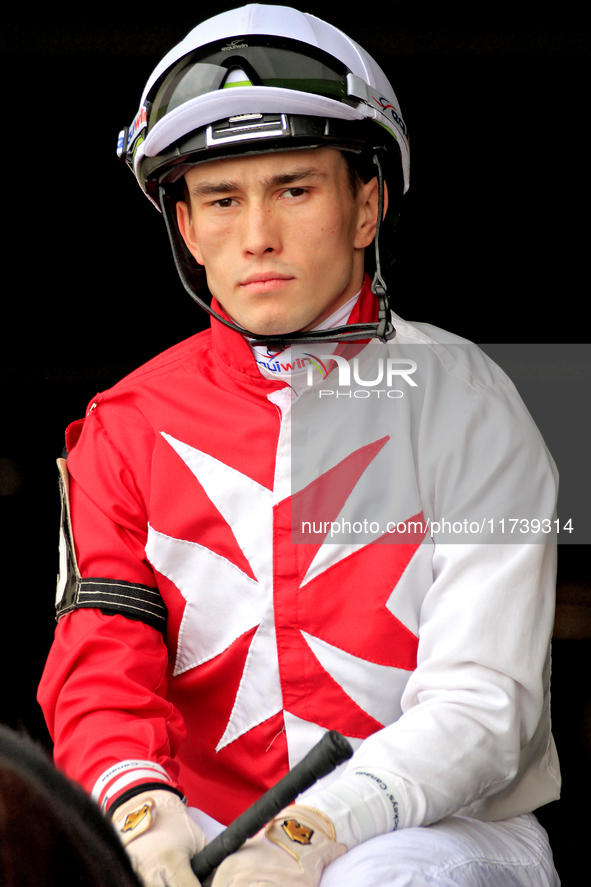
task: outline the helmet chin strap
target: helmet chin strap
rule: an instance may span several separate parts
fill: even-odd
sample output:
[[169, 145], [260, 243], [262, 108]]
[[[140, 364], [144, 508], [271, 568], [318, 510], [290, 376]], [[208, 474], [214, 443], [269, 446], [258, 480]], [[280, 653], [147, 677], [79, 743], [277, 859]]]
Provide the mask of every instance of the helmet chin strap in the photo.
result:
[[382, 342], [386, 342], [395, 336], [396, 331], [392, 324], [387, 293], [387, 287], [382, 275], [379, 248], [379, 238], [384, 212], [384, 180], [382, 167], [377, 152], [373, 153], [373, 162], [377, 169], [379, 191], [378, 210], [374, 240], [375, 261], [376, 269], [371, 286], [371, 290], [378, 300], [378, 323], [375, 335]]
[[384, 182], [383, 171], [376, 151], [372, 160], [377, 168], [379, 190], [378, 211], [374, 244], [376, 269], [371, 286], [371, 290], [378, 300], [378, 322], [350, 324], [326, 330], [295, 331], [291, 333], [270, 336], [252, 332], [220, 315], [206, 302], [199, 296], [195, 287], [191, 285], [185, 273], [179, 240], [180, 234], [172, 217], [170, 204], [166, 197], [166, 190], [164, 184], [159, 184], [159, 201], [172, 249], [175, 265], [183, 286], [190, 296], [208, 313], [225, 326], [251, 339], [265, 343], [277, 350], [282, 350], [292, 343], [304, 343], [314, 341], [346, 342], [374, 338], [385, 343], [396, 336], [396, 331], [391, 322], [386, 283], [382, 277], [379, 250], [379, 236], [384, 210]]

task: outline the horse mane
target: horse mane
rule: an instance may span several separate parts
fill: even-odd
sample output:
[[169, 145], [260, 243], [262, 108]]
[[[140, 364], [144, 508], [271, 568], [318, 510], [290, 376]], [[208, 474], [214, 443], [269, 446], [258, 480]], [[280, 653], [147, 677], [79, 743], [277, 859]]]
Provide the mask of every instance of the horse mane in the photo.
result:
[[48, 754], [28, 737], [0, 724], [0, 883], [5, 887], [88, 887], [141, 887], [141, 883], [133, 872], [130, 861], [114, 830], [89, 796], [55, 767]]

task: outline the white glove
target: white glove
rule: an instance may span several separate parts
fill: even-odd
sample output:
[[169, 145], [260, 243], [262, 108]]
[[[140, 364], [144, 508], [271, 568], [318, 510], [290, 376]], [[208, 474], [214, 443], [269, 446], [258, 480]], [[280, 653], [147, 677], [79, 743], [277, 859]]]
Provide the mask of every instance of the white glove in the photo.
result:
[[335, 841], [335, 830], [329, 818], [319, 811], [309, 807], [296, 805], [288, 807], [271, 823], [220, 864], [213, 880], [212, 887], [318, 887], [324, 868], [335, 859], [343, 854], [347, 848]]
[[202, 849], [206, 842], [203, 832], [191, 819], [181, 799], [175, 794], [166, 790], [150, 790], [137, 795], [115, 810], [112, 822], [132, 861], [133, 868], [147, 887], [199, 887], [199, 881], [191, 869], [190, 860], [195, 853]]

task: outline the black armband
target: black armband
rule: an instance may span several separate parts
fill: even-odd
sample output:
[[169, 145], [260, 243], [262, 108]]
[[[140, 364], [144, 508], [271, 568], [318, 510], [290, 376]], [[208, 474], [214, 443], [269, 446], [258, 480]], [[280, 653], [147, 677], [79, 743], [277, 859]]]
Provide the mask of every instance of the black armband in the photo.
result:
[[69, 508], [69, 478], [65, 459], [58, 459], [61, 502], [60, 555], [60, 571], [58, 577], [56, 599], [56, 620], [75, 609], [86, 608], [98, 609], [106, 615], [120, 614], [128, 618], [141, 621], [155, 628], [164, 635], [166, 631], [168, 611], [158, 588], [125, 581], [105, 578], [82, 578], [77, 564]]

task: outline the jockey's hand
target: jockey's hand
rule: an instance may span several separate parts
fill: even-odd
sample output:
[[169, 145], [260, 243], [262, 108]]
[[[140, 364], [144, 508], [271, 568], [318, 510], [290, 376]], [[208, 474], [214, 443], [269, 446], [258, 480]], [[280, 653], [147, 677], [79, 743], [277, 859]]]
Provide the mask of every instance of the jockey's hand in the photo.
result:
[[335, 830], [329, 818], [315, 809], [297, 805], [286, 808], [264, 829], [248, 841], [237, 851], [219, 865], [211, 887], [318, 887], [323, 870], [327, 865], [346, 851], [346, 847], [335, 840]]
[[132, 798], [115, 811], [112, 822], [132, 861], [133, 868], [147, 887], [199, 887], [199, 881], [191, 869], [190, 860], [195, 853], [202, 849], [206, 842], [203, 832], [191, 819], [182, 801], [178, 796], [167, 790], [149, 790]]

